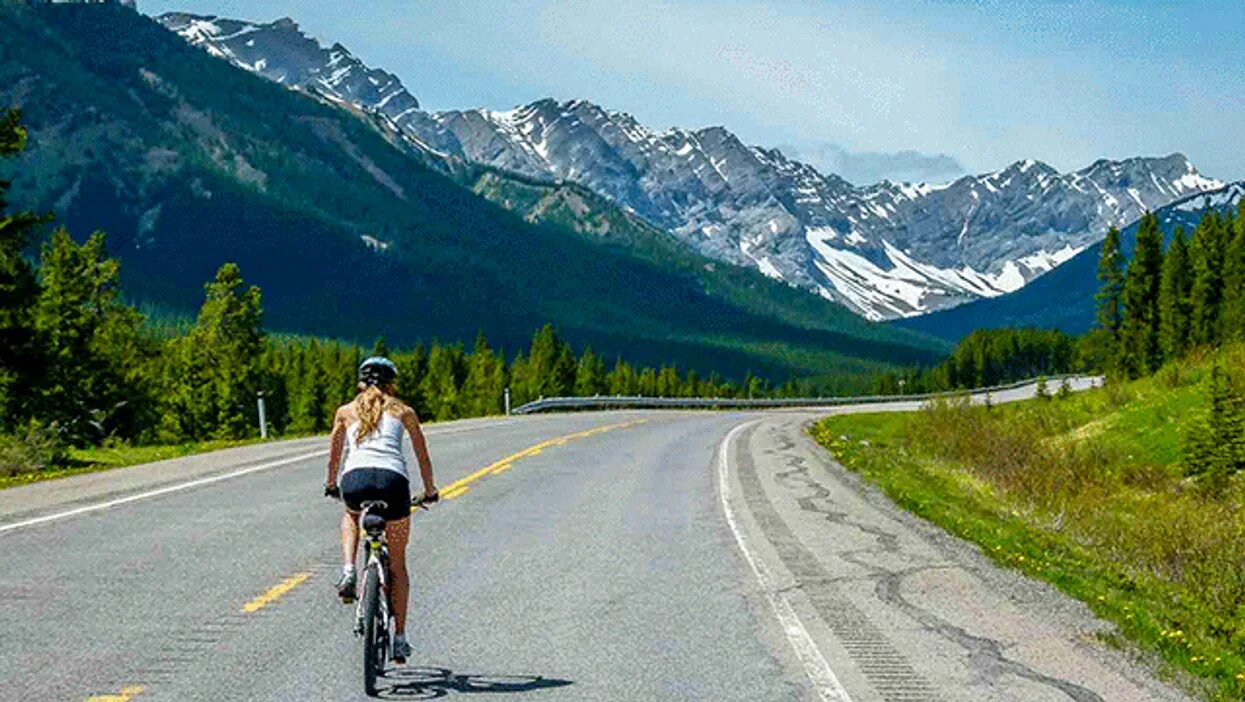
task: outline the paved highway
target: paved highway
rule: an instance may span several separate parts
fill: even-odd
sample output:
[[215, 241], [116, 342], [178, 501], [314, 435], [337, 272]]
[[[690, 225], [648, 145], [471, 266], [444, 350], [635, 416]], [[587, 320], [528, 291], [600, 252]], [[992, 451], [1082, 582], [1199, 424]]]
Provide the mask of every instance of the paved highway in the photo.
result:
[[[1103, 626], [1075, 602], [988, 563], [974, 549], [899, 511], [828, 458], [802, 432], [813, 413], [608, 412], [463, 421], [428, 427], [429, 444], [446, 502], [415, 517], [411, 548], [414, 658], [381, 682], [383, 698], [423, 699], [483, 693], [507, 700], [824, 700], [860, 702], [919, 700], [1184, 700], [1092, 637]], [[338, 505], [319, 497], [324, 474], [323, 439], [281, 442], [0, 491], [0, 700], [346, 700], [362, 698], [359, 643], [351, 632], [353, 608], [335, 602]], [[997, 402], [1026, 396], [1029, 388], [994, 396]]]

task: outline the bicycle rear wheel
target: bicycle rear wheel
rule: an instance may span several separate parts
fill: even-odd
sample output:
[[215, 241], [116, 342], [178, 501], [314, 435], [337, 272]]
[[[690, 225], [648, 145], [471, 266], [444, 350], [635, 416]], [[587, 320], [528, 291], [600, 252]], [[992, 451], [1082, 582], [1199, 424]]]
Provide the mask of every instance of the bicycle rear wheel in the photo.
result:
[[380, 605], [380, 582], [378, 566], [374, 564], [366, 569], [363, 592], [364, 654], [363, 665], [365, 693], [369, 696], [377, 696], [376, 677], [383, 675], [388, 645], [387, 622], [383, 621], [383, 615]]

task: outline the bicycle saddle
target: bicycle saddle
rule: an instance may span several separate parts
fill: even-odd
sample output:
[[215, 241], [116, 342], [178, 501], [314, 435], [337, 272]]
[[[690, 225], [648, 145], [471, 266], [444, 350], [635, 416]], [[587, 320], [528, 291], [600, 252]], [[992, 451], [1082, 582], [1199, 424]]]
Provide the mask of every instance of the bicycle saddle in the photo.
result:
[[386, 521], [381, 515], [369, 513], [364, 516], [363, 521], [363, 528], [370, 534], [376, 534], [384, 531], [386, 525]]

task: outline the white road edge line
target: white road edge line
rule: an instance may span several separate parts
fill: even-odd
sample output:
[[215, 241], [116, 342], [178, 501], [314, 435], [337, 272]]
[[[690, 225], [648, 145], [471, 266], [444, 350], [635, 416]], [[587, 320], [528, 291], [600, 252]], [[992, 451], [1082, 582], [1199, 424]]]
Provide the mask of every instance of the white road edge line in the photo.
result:
[[327, 455], [327, 451], [321, 450], [288, 458], [252, 466], [226, 473], [164, 487], [102, 502], [9, 524], [0, 525], [0, 533], [108, 508], [221, 481], [239, 476], [266, 470], [310, 459]]
[[[56, 513], [41, 516], [13, 523], [0, 525], [0, 533], [49, 522], [184, 490], [282, 466], [301, 461], [329, 455], [327, 450], [319, 450], [288, 458], [252, 466], [226, 473], [181, 483]], [[513, 420], [496, 423], [484, 423], [463, 427], [430, 428], [424, 432], [430, 436], [461, 433], [517, 423]]]
[[737, 433], [760, 420], [755, 420], [737, 426], [729, 432], [720, 445], [718, 471], [720, 500], [728, 523], [739, 548], [755, 575], [790, 643], [818, 695], [826, 702], [852, 702], [850, 697], [835, 675], [825, 658], [800, 619], [786, 594], [778, 591], [768, 567], [754, 555], [748, 544], [748, 540], [739, 525], [731, 501], [729, 473], [729, 451]]

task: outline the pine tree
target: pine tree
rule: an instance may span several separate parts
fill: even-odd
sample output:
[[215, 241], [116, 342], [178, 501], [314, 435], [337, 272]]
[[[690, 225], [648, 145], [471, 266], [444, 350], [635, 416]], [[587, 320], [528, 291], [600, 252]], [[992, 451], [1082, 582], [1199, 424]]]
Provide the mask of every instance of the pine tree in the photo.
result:
[[428, 402], [430, 410], [428, 419], [439, 421], [451, 420], [459, 417], [459, 396], [460, 386], [457, 380], [455, 347], [434, 344], [429, 351], [428, 371], [421, 384], [421, 390]]
[[503, 410], [503, 396], [505, 384], [505, 365], [503, 360], [494, 352], [481, 331], [477, 336], [472, 353], [467, 360], [468, 370], [461, 390], [459, 416], [482, 416], [500, 414]]
[[1212, 211], [1204, 215], [1194, 232], [1190, 248], [1190, 260], [1193, 273], [1193, 281], [1190, 297], [1190, 336], [1192, 344], [1203, 345], [1215, 345], [1219, 343], [1220, 320], [1223, 292], [1223, 269], [1225, 238], [1221, 219], [1217, 213]]
[[657, 396], [657, 372], [654, 368], [648, 367], [643, 369], [639, 374], [638, 381], [638, 394], [645, 397], [653, 397]]
[[289, 426], [289, 387], [287, 383], [287, 366], [293, 359], [289, 343], [275, 343], [270, 339], [261, 358], [261, 373], [263, 377], [263, 394], [266, 410], [266, 419], [270, 433], [283, 434]]
[[167, 405], [162, 412], [166, 432], [180, 439], [200, 439], [212, 437], [233, 438], [252, 435], [257, 429], [255, 418], [257, 391], [263, 387], [260, 363], [264, 340], [262, 325], [262, 295], [257, 287], [246, 288], [237, 265], [229, 262], [220, 268], [213, 281], [205, 285], [205, 300], [194, 325], [187, 334], [166, 345], [167, 360], [163, 396]]
[[357, 369], [364, 356], [362, 349], [355, 345], [345, 345], [335, 342], [322, 346], [324, 352], [323, 365], [325, 388], [323, 403], [320, 408], [318, 422], [323, 422], [326, 427], [330, 425], [338, 407], [354, 398], [358, 392], [357, 383]]
[[329, 418], [324, 409], [329, 402], [328, 379], [329, 352], [317, 339], [310, 339], [305, 346], [297, 348], [295, 355], [296, 361], [287, 372], [287, 377], [292, 378], [295, 385], [290, 394], [290, 421], [292, 430], [299, 433], [319, 433], [327, 430]]
[[577, 367], [574, 355], [569, 345], [563, 341], [554, 327], [546, 323], [533, 337], [526, 361], [521, 381], [523, 385], [521, 394], [528, 399], [569, 395], [573, 391]]
[[520, 351], [511, 363], [509, 369], [510, 386], [513, 406], [518, 406], [539, 398], [530, 395], [530, 389], [533, 385], [530, 380], [529, 364], [525, 355]]
[[40, 269], [40, 294], [35, 312], [35, 324], [40, 346], [44, 349], [45, 361], [36, 400], [39, 419], [57, 423], [70, 439], [78, 443], [95, 442], [118, 432], [127, 435], [135, 433], [138, 414], [147, 410], [147, 396], [141, 365], [146, 354], [139, 332], [142, 315], [119, 300], [119, 262], [107, 256], [104, 235], [97, 232], [79, 247], [62, 227], [43, 248]]
[[1160, 325], [1160, 346], [1165, 359], [1173, 360], [1182, 356], [1189, 344], [1190, 322], [1190, 296], [1192, 288], [1192, 272], [1190, 264], [1188, 246], [1183, 228], [1178, 226], [1163, 261], [1159, 303]]
[[765, 398], [768, 394], [768, 384], [764, 379], [749, 374], [747, 380], [746, 397], [751, 398]]
[[420, 417], [431, 417], [427, 399], [422, 393], [421, 381], [427, 371], [428, 353], [424, 343], [419, 343], [412, 351], [395, 354], [392, 359], [397, 367], [399, 372], [397, 386], [398, 394], [416, 413]]
[[1139, 222], [1136, 238], [1136, 249], [1127, 269], [1122, 297], [1124, 309], [1119, 335], [1118, 366], [1127, 377], [1138, 377], [1156, 370], [1161, 362], [1159, 339], [1159, 298], [1163, 260], [1162, 236], [1157, 219], [1152, 213], [1146, 213]]
[[701, 396], [702, 389], [698, 375], [695, 370], [689, 369], [685, 375], [681, 384], [680, 397], [696, 397]]
[[1211, 495], [1221, 494], [1231, 476], [1245, 469], [1245, 396], [1234, 387], [1231, 380], [1217, 362], [1212, 368], [1208, 391], [1209, 407], [1205, 415], [1193, 424], [1187, 437], [1186, 462], [1186, 472], [1191, 475], [1202, 476]]
[[639, 386], [638, 377], [633, 367], [618, 356], [614, 367], [608, 376], [609, 390], [610, 394], [615, 395], [630, 396], [639, 394]]
[[375, 341], [371, 352], [371, 356], [389, 357], [390, 353], [389, 348], [386, 340], [384, 336], [380, 336]]
[[[30, 396], [30, 385], [40, 365], [38, 348], [35, 343], [34, 309], [39, 293], [35, 273], [23, 253], [30, 244], [34, 228], [47, 219], [29, 212], [11, 213], [7, 211], [7, 193], [11, 182], [0, 179], [0, 428], [10, 428], [25, 417], [30, 408], [24, 406], [24, 399]], [[23, 151], [26, 141], [26, 131], [20, 126], [20, 112], [6, 109], [0, 115], [0, 158], [12, 157]]]
[[659, 397], [675, 397], [679, 395], [680, 389], [680, 381], [678, 372], [675, 367], [663, 365], [657, 375], [655, 386], [656, 395]]
[[[1102, 244], [1097, 272], [1100, 288], [1096, 296], [1097, 303], [1096, 326], [1101, 332], [1099, 336], [1102, 356], [1110, 362], [1118, 357], [1119, 333], [1123, 318], [1123, 296], [1126, 260], [1121, 249], [1121, 236], [1118, 228], [1111, 226]], [[958, 384], [963, 387], [963, 378], [957, 378]], [[1113, 372], [1113, 367], [1106, 370]]]
[[574, 387], [574, 395], [581, 397], [588, 397], [607, 393], [609, 389], [609, 381], [603, 359], [588, 347], [580, 357]]
[[1231, 238], [1226, 248], [1223, 272], [1224, 292], [1221, 325], [1221, 338], [1225, 341], [1245, 341], [1245, 200], [1242, 200], [1236, 216], [1227, 218], [1231, 221]]

